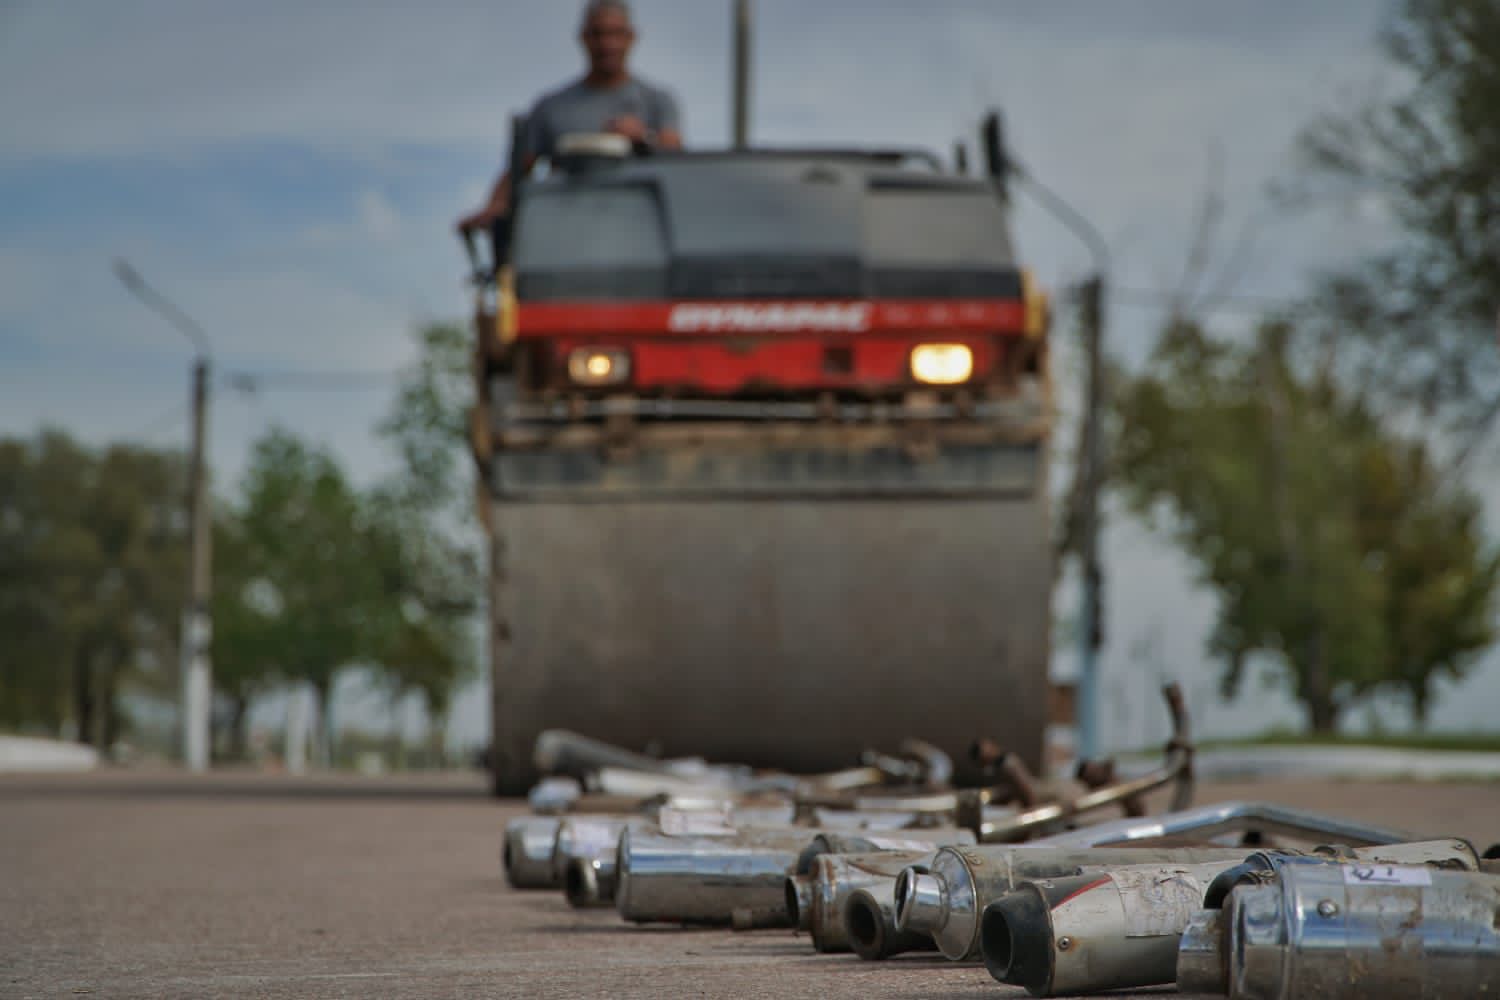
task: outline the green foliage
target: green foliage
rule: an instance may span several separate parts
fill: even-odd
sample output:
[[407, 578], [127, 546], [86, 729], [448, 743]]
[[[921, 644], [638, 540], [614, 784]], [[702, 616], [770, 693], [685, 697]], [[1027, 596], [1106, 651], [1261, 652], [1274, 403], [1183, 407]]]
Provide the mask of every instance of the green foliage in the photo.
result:
[[402, 458], [402, 472], [376, 491], [371, 507], [381, 541], [378, 549], [383, 585], [400, 614], [388, 619], [380, 633], [378, 655], [394, 698], [414, 691], [423, 699], [435, 752], [440, 749], [441, 732], [458, 686], [475, 672], [473, 621], [481, 591], [477, 540], [472, 523], [469, 482], [461, 474], [466, 467], [468, 416], [474, 398], [471, 368], [472, 336], [459, 326], [435, 323], [418, 331], [419, 360], [404, 377], [393, 408], [379, 429]]
[[32, 440], [0, 440], [0, 635], [0, 725], [35, 725], [52, 732], [71, 719], [82, 738], [106, 747], [121, 736], [120, 690], [131, 678], [162, 688], [174, 674], [179, 611], [186, 578], [186, 522], [181, 512], [186, 476], [178, 456], [119, 444], [101, 452], [84, 448], [59, 432], [43, 432]]
[[[329, 699], [337, 673], [375, 651], [374, 636], [389, 613], [373, 553], [374, 543], [360, 497], [330, 454], [310, 446], [285, 430], [274, 430], [255, 444], [236, 516], [238, 531], [232, 534], [231, 556], [243, 560], [243, 588], [230, 606], [230, 630], [215, 647], [234, 667], [247, 666], [251, 677], [273, 670], [286, 678], [310, 683], [317, 694], [327, 743], [332, 731], [328, 715]], [[236, 630], [241, 623], [252, 626], [243, 633]], [[248, 643], [238, 649], [230, 644], [237, 640]]]
[[1329, 374], [1299, 375], [1292, 359], [1292, 331], [1284, 324], [1266, 323], [1252, 348], [1213, 338], [1195, 324], [1181, 321], [1168, 329], [1144, 375], [1120, 380], [1116, 468], [1126, 497], [1140, 513], [1167, 513], [1171, 532], [1221, 600], [1210, 649], [1226, 660], [1225, 693], [1238, 689], [1248, 656], [1264, 652], [1280, 659], [1316, 730], [1332, 730], [1342, 709], [1371, 690], [1395, 685], [1409, 694], [1420, 717], [1437, 675], [1458, 676], [1492, 639], [1491, 618], [1500, 560], [1484, 546], [1475, 499], [1442, 483], [1421, 444], [1402, 440], [1383, 427], [1361, 400], [1345, 395]]
[[1444, 411], [1461, 425], [1483, 424], [1500, 408], [1500, 357], [1495, 344], [1500, 291], [1500, 135], [1500, 0], [1407, 0], [1385, 39], [1389, 56], [1401, 71], [1405, 89], [1396, 97], [1349, 113], [1323, 116], [1304, 131], [1301, 144], [1309, 171], [1300, 194], [1310, 200], [1324, 198], [1329, 188], [1386, 205], [1399, 230], [1392, 251], [1368, 261], [1363, 268], [1328, 279], [1322, 290], [1323, 335], [1347, 372], [1429, 412]]

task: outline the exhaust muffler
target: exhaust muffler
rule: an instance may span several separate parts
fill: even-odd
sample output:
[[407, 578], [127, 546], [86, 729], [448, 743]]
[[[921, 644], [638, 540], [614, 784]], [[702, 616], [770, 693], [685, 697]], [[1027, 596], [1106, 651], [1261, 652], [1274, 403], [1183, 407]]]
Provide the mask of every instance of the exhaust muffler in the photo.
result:
[[891, 882], [881, 887], [861, 888], [851, 892], [844, 906], [843, 921], [851, 948], [861, 958], [867, 960], [880, 960], [909, 951], [934, 950], [935, 946], [930, 935], [898, 930], [895, 923], [895, 909]]
[[516, 889], [554, 889], [561, 885], [561, 880], [552, 863], [553, 849], [560, 819], [550, 816], [523, 816], [509, 820], [504, 829], [501, 854], [502, 864], [509, 884]]
[[1218, 908], [1194, 913], [1180, 943], [1176, 981], [1180, 989], [1225, 993], [1242, 1000], [1286, 1000], [1306, 996], [1343, 1000], [1372, 996], [1428, 998], [1500, 996], [1500, 875], [1436, 866], [1333, 861], [1296, 857], [1275, 859], [1273, 868], [1242, 874]]
[[941, 954], [952, 960], [974, 960], [980, 956], [980, 917], [985, 907], [1021, 883], [1038, 878], [1061, 878], [1123, 865], [1220, 863], [1226, 869], [1245, 858], [1244, 848], [1098, 848], [1090, 849], [994, 846], [941, 848], [927, 867], [912, 866], [901, 873], [896, 886], [897, 925], [901, 930], [930, 934]]
[[1024, 988], [1038, 997], [1121, 989], [1175, 982], [1178, 943], [1192, 915], [1200, 909], [1207, 884], [1227, 866], [1223, 861], [1209, 864], [1126, 866], [1103, 872], [1025, 882], [986, 907], [981, 918], [981, 948], [986, 967], [995, 980]]
[[929, 864], [933, 856], [932, 851], [908, 850], [855, 854], [823, 854], [813, 858], [810, 874], [789, 876], [786, 883], [787, 906], [793, 927], [810, 932], [815, 950], [825, 953], [850, 951], [851, 945], [845, 920], [845, 908], [851, 893], [863, 889], [889, 896], [894, 931], [894, 891], [897, 877], [908, 866]]
[[739, 928], [792, 926], [785, 885], [800, 855], [818, 831], [807, 829], [748, 829], [726, 836], [665, 836], [627, 827], [621, 834], [618, 850], [615, 901], [620, 916], [629, 921], [732, 925]]

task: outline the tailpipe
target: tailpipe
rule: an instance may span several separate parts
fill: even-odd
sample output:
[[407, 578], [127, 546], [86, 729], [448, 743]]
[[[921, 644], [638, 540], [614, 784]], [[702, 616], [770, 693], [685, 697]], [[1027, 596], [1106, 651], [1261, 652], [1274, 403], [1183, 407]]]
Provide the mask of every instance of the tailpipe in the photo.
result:
[[861, 958], [867, 960], [881, 960], [904, 952], [935, 949], [935, 945], [930, 935], [899, 931], [895, 924], [895, 912], [892, 885], [886, 885], [882, 888], [858, 889], [851, 892], [844, 909], [843, 918], [851, 948]]
[[1025, 883], [985, 908], [981, 921], [981, 949], [987, 970], [1000, 982], [1025, 988], [1031, 995], [1043, 997], [1175, 983], [1179, 939], [1193, 914], [1200, 909], [1206, 885], [1225, 864], [1171, 866], [1148, 865], [1117, 868], [1112, 871]]
[[510, 820], [506, 825], [502, 839], [501, 861], [509, 884], [516, 889], [555, 889], [561, 885], [560, 875], [554, 869], [552, 862], [553, 848], [560, 821], [555, 817], [524, 816]]
[[816, 951], [826, 953], [850, 951], [852, 947], [847, 925], [847, 901], [856, 890], [867, 890], [883, 900], [889, 898], [894, 923], [896, 879], [906, 867], [930, 863], [933, 856], [930, 851], [883, 851], [869, 854], [828, 854], [815, 857], [810, 876], [793, 876], [789, 883], [805, 879], [809, 896], [806, 905], [808, 910], [800, 927], [809, 931]]
[[1342, 1000], [1372, 996], [1427, 998], [1500, 996], [1500, 875], [1422, 865], [1335, 862], [1313, 858], [1279, 858], [1270, 876], [1232, 887], [1221, 911], [1206, 910], [1194, 915], [1179, 947], [1178, 988], [1210, 991], [1253, 1000], [1285, 1000], [1305, 996]]
[[981, 954], [980, 916], [987, 905], [1029, 880], [1062, 878], [1131, 865], [1189, 865], [1209, 863], [1225, 868], [1245, 859], [1244, 848], [1115, 848], [1088, 849], [982, 846], [939, 849], [929, 864], [909, 868], [900, 875], [894, 891], [899, 929], [930, 934], [944, 956], [953, 960], [976, 960]]
[[742, 928], [790, 926], [785, 883], [814, 830], [743, 830], [732, 836], [700, 837], [672, 837], [628, 828], [621, 834], [617, 862], [616, 906], [621, 916], [628, 921], [731, 925]]

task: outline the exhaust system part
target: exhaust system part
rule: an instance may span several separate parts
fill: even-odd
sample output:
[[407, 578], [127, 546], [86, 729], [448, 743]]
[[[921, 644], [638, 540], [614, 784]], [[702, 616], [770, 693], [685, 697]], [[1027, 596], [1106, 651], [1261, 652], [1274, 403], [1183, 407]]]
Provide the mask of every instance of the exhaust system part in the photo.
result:
[[1088, 791], [1070, 800], [1054, 802], [1024, 810], [1008, 821], [980, 821], [977, 832], [982, 843], [1004, 843], [1028, 839], [1040, 830], [1052, 827], [1072, 817], [1112, 805], [1119, 805], [1129, 808], [1145, 794], [1168, 784], [1175, 784], [1172, 806], [1175, 810], [1185, 809], [1192, 799], [1193, 789], [1192, 759], [1193, 755], [1188, 716], [1180, 689], [1176, 684], [1169, 684], [1162, 690], [1172, 718], [1172, 736], [1166, 746], [1166, 758], [1160, 767], [1140, 777]]
[[[1458, 979], [1437, 978], [1431, 994], [1408, 990], [1401, 978], [1417, 960], [1425, 982], [1430, 959], [1448, 951], [1448, 960], [1473, 952], [1492, 966], [1486, 989], [1500, 995], [1500, 927], [1500, 878], [1488, 873], [1468, 841], [1454, 840], [1376, 847], [1348, 852], [1324, 847], [1302, 857], [1258, 853], [1210, 882], [1203, 909], [1192, 918], [1178, 948], [1178, 988], [1185, 993], [1232, 993], [1249, 998], [1301, 996], [1302, 991], [1319, 996], [1458, 996]], [[1478, 886], [1482, 896], [1487, 882], [1491, 907], [1463, 911], [1463, 897]], [[1307, 980], [1293, 976], [1292, 961], [1313, 970]], [[1393, 965], [1385, 970], [1365, 953], [1373, 951]], [[1338, 991], [1328, 987], [1342, 975], [1346, 980]], [[1370, 983], [1370, 969], [1386, 979]], [[1245, 983], [1245, 970], [1255, 970]]]
[[566, 817], [558, 823], [551, 855], [554, 876], [561, 885], [571, 863], [575, 860], [588, 860], [608, 854], [612, 861], [622, 831], [629, 825], [646, 826], [650, 821], [643, 817], [587, 815]]
[[571, 811], [583, 796], [582, 784], [571, 777], [546, 777], [533, 786], [528, 795], [528, 805], [534, 814], [559, 814]]
[[813, 859], [810, 875], [793, 875], [787, 879], [787, 903], [797, 929], [810, 931], [815, 950], [825, 953], [847, 951], [851, 946], [845, 922], [845, 906], [851, 893], [859, 889], [870, 890], [890, 899], [894, 929], [894, 890], [897, 877], [908, 866], [929, 864], [933, 856], [931, 851], [910, 850], [906, 851], [884, 851], [866, 854], [822, 854]]
[[1206, 909], [1198, 911], [1191, 916], [1179, 942], [1176, 966], [1176, 983], [1179, 991], [1185, 993], [1225, 994], [1228, 990], [1229, 972], [1227, 960], [1225, 913], [1220, 909]]
[[881, 960], [903, 952], [934, 949], [935, 945], [929, 935], [901, 931], [896, 928], [893, 897], [889, 883], [882, 890], [869, 888], [857, 889], [850, 893], [845, 905], [842, 917], [851, 949], [861, 958], [867, 960]]
[[553, 871], [570, 904], [576, 907], [591, 907], [607, 905], [613, 903], [617, 870], [617, 852], [620, 835], [627, 827], [647, 829], [650, 821], [640, 816], [578, 816], [565, 818], [559, 823], [552, 853]]
[[942, 848], [927, 867], [910, 867], [900, 874], [895, 888], [899, 929], [931, 934], [940, 952], [951, 960], [972, 960], [981, 956], [980, 915], [989, 904], [1028, 880], [1066, 877], [1128, 865], [1158, 864], [1189, 865], [1209, 862], [1225, 869], [1245, 859], [1244, 848], [1111, 848], [1086, 849], [983, 845], [974, 847]]
[[512, 819], [506, 825], [502, 840], [502, 863], [509, 884], [516, 889], [554, 889], [561, 885], [561, 881], [552, 864], [553, 847], [560, 821], [557, 817], [524, 816]]
[[533, 752], [533, 762], [538, 771], [545, 775], [561, 775], [583, 780], [593, 772], [606, 767], [661, 774], [669, 773], [671, 769], [667, 762], [567, 730], [553, 729], [541, 732], [536, 739]]
[[1110, 821], [1036, 839], [1033, 844], [1078, 848], [1114, 846], [1151, 842], [1171, 838], [1207, 839], [1221, 834], [1254, 832], [1322, 842], [1328, 841], [1363, 846], [1414, 841], [1420, 838], [1400, 830], [1346, 820], [1339, 817], [1262, 802], [1232, 801], [1144, 818]]
[[[1282, 863], [1275, 883], [1237, 887], [1221, 920], [1226, 931], [1227, 993], [1238, 1000], [1285, 1000], [1313, 996], [1330, 1000], [1383, 996], [1436, 1000], [1443, 997], [1500, 997], [1500, 876], [1430, 868], [1426, 866], [1315, 863]], [[1208, 961], [1196, 957], [1189, 965], [1190, 977], [1207, 968]]]
[[671, 837], [626, 827], [620, 837], [617, 861], [616, 906], [622, 918], [631, 921], [734, 925], [740, 927], [778, 927], [791, 925], [784, 885], [800, 854], [817, 831], [789, 829], [747, 830], [725, 837]]
[[1240, 885], [1261, 884], [1274, 881], [1281, 866], [1292, 861], [1329, 862], [1398, 865], [1423, 865], [1451, 870], [1479, 871], [1482, 863], [1472, 845], [1461, 839], [1450, 839], [1354, 848], [1341, 845], [1322, 845], [1305, 854], [1292, 851], [1261, 851], [1251, 854], [1242, 863], [1224, 871], [1208, 885], [1204, 899], [1204, 909], [1220, 909], [1231, 892]]
[[1030, 994], [1041, 997], [1122, 989], [1175, 982], [1179, 941], [1192, 915], [1200, 910], [1205, 887], [1225, 866], [1219, 864], [1126, 866], [1105, 872], [1025, 882], [986, 907], [981, 920], [982, 953], [989, 973], [1000, 982], [1025, 988]]
[[[934, 827], [874, 833], [856, 833], [836, 831], [819, 832], [799, 855], [795, 872], [802, 875], [810, 874], [816, 857], [827, 855], [866, 855], [881, 852], [907, 852], [914, 851], [931, 854], [937, 847], [974, 845], [975, 839], [971, 831], [955, 828], [938, 828]], [[899, 874], [899, 868], [892, 876]]]
[[589, 858], [573, 858], [568, 862], [564, 879], [564, 893], [569, 904], [577, 909], [613, 906], [617, 882], [617, 867], [612, 853], [608, 856], [601, 856]]

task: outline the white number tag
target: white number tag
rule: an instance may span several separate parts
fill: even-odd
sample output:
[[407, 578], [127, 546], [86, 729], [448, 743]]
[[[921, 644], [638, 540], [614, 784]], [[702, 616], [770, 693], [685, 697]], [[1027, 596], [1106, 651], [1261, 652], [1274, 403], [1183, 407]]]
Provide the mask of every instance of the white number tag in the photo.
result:
[[1425, 867], [1372, 864], [1370, 865], [1343, 865], [1344, 882], [1349, 885], [1431, 886], [1431, 871]]

